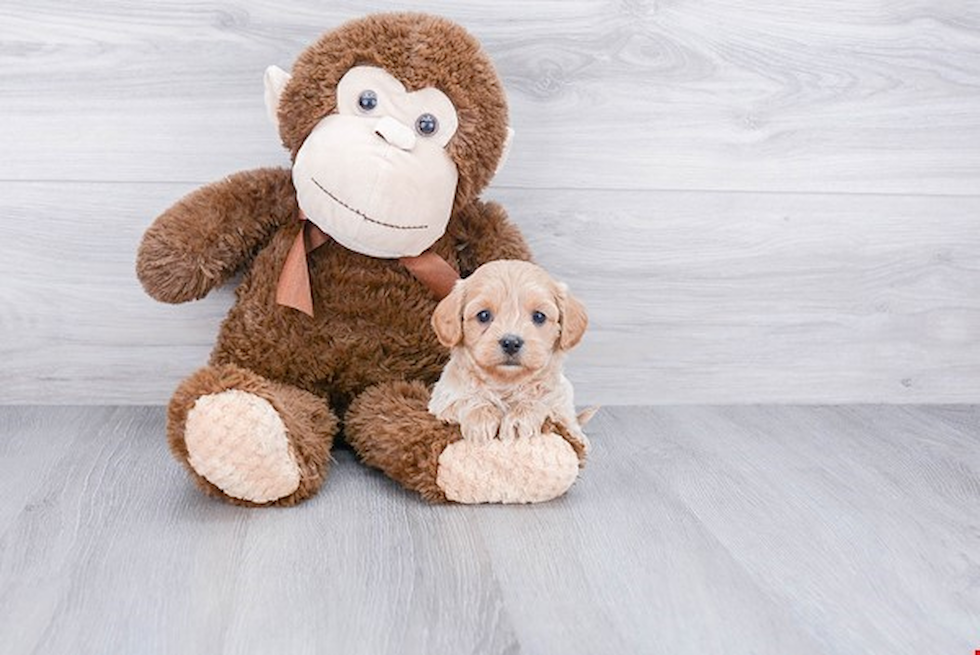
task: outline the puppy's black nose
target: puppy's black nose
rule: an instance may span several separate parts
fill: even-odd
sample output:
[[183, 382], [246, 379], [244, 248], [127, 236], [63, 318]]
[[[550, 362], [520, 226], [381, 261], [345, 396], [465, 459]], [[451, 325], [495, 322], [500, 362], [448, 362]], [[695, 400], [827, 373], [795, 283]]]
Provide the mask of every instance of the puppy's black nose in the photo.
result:
[[514, 355], [522, 348], [524, 341], [521, 337], [511, 334], [506, 334], [498, 342], [504, 352], [509, 355]]

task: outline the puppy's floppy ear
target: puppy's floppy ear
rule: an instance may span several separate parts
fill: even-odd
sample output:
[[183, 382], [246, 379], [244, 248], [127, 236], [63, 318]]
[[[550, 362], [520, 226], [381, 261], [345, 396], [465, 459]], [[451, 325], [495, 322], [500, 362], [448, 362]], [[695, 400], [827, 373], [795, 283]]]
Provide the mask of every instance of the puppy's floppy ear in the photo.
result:
[[431, 323], [439, 342], [444, 346], [451, 348], [457, 345], [462, 339], [463, 332], [462, 327], [462, 313], [465, 294], [465, 280], [460, 279], [456, 282], [451, 293], [438, 304], [432, 316]]
[[560, 324], [561, 330], [559, 344], [560, 350], [569, 350], [579, 343], [588, 325], [588, 318], [586, 310], [583, 304], [569, 293], [567, 285], [559, 283], [556, 298], [560, 314]]

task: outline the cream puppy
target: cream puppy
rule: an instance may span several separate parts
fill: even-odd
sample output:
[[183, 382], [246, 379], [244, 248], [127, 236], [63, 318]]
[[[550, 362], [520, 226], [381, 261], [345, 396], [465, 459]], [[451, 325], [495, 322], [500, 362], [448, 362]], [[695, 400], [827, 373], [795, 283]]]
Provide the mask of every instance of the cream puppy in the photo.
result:
[[562, 372], [565, 353], [579, 342], [587, 326], [587, 315], [584, 306], [569, 294], [566, 286], [553, 280], [542, 268], [524, 261], [501, 260], [484, 264], [466, 279], [458, 281], [450, 295], [440, 302], [432, 316], [432, 325], [440, 342], [451, 349], [451, 357], [432, 393], [428, 410], [442, 421], [460, 424], [463, 439], [486, 443], [496, 437], [504, 441], [529, 438], [539, 435], [546, 420], [585, 451], [589, 446], [581, 425], [591, 417], [591, 411], [576, 417], [572, 386]]

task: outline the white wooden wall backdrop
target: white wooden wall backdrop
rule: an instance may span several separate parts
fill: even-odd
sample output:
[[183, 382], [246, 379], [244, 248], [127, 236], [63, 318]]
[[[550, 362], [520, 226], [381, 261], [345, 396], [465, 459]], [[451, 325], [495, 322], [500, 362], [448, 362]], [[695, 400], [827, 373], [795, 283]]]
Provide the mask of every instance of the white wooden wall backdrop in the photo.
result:
[[287, 162], [264, 116], [260, 76], [270, 62], [284, 67], [323, 30], [367, 11], [413, 8], [448, 15], [469, 27], [490, 50], [509, 89], [517, 141], [506, 169], [487, 195], [502, 200], [533, 242], [540, 259], [584, 297], [592, 312], [593, 330], [570, 364], [582, 402], [621, 403], [752, 402], [980, 402], [980, 3], [970, 0], [650, 1], [337, 2], [161, 0], [157, 2], [4, 0], [0, 7], [0, 401], [7, 403], [163, 403], [178, 380], [203, 362], [232, 295], [226, 289], [199, 303], [174, 308], [144, 297], [132, 271], [137, 240], [152, 218], [185, 192], [236, 170]]

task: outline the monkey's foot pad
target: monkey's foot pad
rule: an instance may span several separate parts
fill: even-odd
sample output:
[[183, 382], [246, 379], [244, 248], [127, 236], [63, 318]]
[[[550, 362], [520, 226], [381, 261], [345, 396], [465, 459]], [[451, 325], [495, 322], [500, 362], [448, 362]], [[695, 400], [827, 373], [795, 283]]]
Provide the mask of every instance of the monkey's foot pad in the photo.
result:
[[464, 440], [451, 443], [442, 452], [438, 461], [437, 483], [449, 500], [461, 503], [534, 503], [547, 501], [562, 495], [571, 487], [579, 473], [579, 459], [570, 444], [563, 438], [552, 433], [545, 433], [538, 436], [505, 442], [495, 439], [485, 443], [478, 443]]
[[300, 473], [288, 439], [286, 428], [280, 416], [268, 401], [256, 395], [239, 390], [229, 390], [200, 397], [188, 414], [185, 429], [185, 442], [189, 453], [188, 460], [193, 469], [229, 496], [257, 503], [271, 502], [294, 492], [299, 487]]

